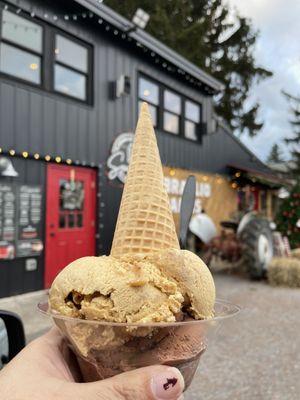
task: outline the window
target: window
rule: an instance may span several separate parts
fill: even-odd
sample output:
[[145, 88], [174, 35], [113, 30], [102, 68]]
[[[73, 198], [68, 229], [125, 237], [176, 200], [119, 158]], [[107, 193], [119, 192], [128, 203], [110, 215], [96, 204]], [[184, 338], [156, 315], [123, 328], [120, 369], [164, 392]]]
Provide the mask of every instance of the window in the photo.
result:
[[60, 180], [59, 199], [60, 210], [59, 219], [59, 226], [61, 229], [74, 228], [79, 228], [83, 227], [83, 218], [84, 190], [84, 182], [80, 181], [70, 181], [64, 179]]
[[[16, 78], [41, 87], [46, 90], [66, 95], [78, 100], [90, 103], [92, 98], [92, 78], [91, 58], [92, 47], [60, 31], [51, 25], [37, 22], [29, 17], [25, 16], [23, 11], [22, 16], [13, 11], [10, 11], [0, 8], [0, 73]], [[45, 56], [45, 62], [43, 68], [43, 59]]]
[[192, 140], [198, 140], [198, 136], [199, 124], [201, 120], [201, 111], [200, 106], [193, 102], [186, 99], [185, 104], [185, 114], [184, 129], [185, 137]]
[[180, 96], [168, 90], [164, 90], [164, 104], [163, 125], [163, 129], [168, 132], [174, 133], [175, 134], [179, 134], [180, 123], [181, 105], [181, 100]]
[[54, 51], [55, 55], [54, 78], [54, 89], [57, 91], [82, 100], [87, 100], [87, 89], [88, 67], [88, 50], [83, 46], [78, 44], [59, 34], [57, 34], [55, 40], [55, 49]]
[[153, 119], [154, 126], [162, 130], [179, 136], [183, 136], [188, 139], [195, 141], [199, 141], [202, 127], [202, 118], [201, 105], [194, 102], [182, 95], [171, 90], [165, 86], [143, 76], [140, 76], [138, 80], [138, 100], [139, 108], [143, 100], [147, 102]]
[[41, 26], [6, 10], [2, 10], [1, 31], [0, 54], [0, 71], [6, 74], [25, 80], [34, 84], [40, 85], [42, 81], [42, 50], [43, 30]]
[[139, 86], [138, 90], [139, 98], [139, 109], [140, 107], [142, 102], [145, 101], [148, 103], [150, 112], [152, 117], [153, 124], [155, 127], [158, 126], [158, 116], [159, 94], [159, 86], [151, 81], [147, 79], [143, 78], [139, 78]]

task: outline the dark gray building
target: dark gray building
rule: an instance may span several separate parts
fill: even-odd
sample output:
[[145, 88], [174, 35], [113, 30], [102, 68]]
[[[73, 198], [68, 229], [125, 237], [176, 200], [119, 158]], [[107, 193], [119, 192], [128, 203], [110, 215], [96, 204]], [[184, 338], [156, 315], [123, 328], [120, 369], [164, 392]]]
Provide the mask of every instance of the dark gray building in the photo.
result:
[[268, 173], [268, 169], [225, 129], [216, 126], [213, 118], [212, 95], [223, 88], [222, 84], [140, 29], [96, 0], [18, 0], [0, 1], [0, 297], [48, 287], [56, 273], [72, 259], [89, 254], [104, 254], [109, 252], [122, 186], [120, 181], [130, 140], [130, 133], [134, 131], [140, 100], [149, 103], [158, 138], [162, 160], [165, 165], [190, 170], [228, 174], [228, 165]]

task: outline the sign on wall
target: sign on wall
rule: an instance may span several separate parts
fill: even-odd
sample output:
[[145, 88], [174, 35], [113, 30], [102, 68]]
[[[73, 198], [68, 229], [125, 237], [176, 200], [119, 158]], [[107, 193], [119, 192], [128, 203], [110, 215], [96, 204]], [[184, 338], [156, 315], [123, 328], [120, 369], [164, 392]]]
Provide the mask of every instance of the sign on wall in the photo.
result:
[[13, 184], [0, 184], [0, 259], [11, 259], [15, 258], [16, 248], [15, 249], [16, 227], [16, 201], [15, 188]]
[[42, 206], [42, 189], [40, 186], [32, 185], [21, 185], [17, 191], [18, 196], [17, 197], [19, 205], [18, 210], [18, 225], [17, 248], [17, 257], [23, 257], [39, 255], [43, 249], [41, 226]]
[[225, 177], [213, 174], [191, 171], [179, 168], [163, 167], [166, 188], [169, 195], [171, 208], [173, 213], [176, 224], [178, 223], [182, 195], [185, 182], [189, 175], [194, 175], [196, 179], [196, 197], [194, 210], [194, 214], [204, 211], [214, 222], [217, 227], [219, 227], [220, 222], [229, 218], [231, 214], [237, 210], [237, 193], [231, 186]]
[[43, 249], [41, 226], [42, 206], [42, 187], [35, 185], [21, 185], [14, 183], [0, 183], [0, 259], [12, 259], [18, 257], [23, 257], [39, 255]]
[[117, 136], [113, 143], [107, 162], [108, 173], [107, 175], [109, 180], [113, 180], [118, 179], [124, 185], [128, 169], [133, 141], [134, 139], [134, 133], [126, 132], [128, 133], [122, 133]]
[[[170, 198], [170, 204], [176, 224], [178, 223], [182, 195], [186, 180], [191, 173], [196, 179], [196, 197], [194, 211], [194, 215], [203, 211], [212, 218], [217, 227], [221, 221], [230, 218], [230, 215], [237, 210], [237, 193], [230, 185], [226, 178], [215, 174], [204, 173], [191, 171], [178, 168], [163, 167], [165, 178], [165, 186]], [[109, 180], [117, 180], [124, 185], [129, 164], [132, 145], [134, 137], [134, 133], [123, 133], [118, 135], [113, 143], [110, 154], [107, 161], [107, 167], [108, 171], [107, 176]]]

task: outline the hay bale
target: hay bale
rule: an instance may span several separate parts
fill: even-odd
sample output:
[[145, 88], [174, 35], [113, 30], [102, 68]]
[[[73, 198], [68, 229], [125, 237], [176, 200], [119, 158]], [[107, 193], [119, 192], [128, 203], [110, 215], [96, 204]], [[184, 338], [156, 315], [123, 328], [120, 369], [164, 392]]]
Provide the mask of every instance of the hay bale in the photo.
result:
[[298, 249], [295, 249], [291, 251], [291, 256], [300, 260], [300, 248], [296, 248]]
[[274, 257], [268, 267], [268, 279], [270, 284], [275, 286], [300, 287], [300, 260], [296, 258], [292, 257]]

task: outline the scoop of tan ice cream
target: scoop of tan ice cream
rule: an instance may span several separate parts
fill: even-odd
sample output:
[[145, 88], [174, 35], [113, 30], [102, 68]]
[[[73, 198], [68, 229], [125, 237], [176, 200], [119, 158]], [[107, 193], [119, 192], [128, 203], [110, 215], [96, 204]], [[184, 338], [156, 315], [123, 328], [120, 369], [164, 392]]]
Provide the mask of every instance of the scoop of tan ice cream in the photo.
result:
[[208, 269], [199, 257], [188, 251], [170, 249], [147, 255], [140, 254], [124, 256], [117, 259], [111, 256], [93, 257], [84, 257], [73, 262], [60, 272], [53, 283], [49, 295], [50, 307], [61, 314], [79, 318], [99, 320], [111, 322], [130, 323], [170, 322], [176, 321], [176, 317], [183, 309], [197, 319], [209, 318], [213, 316], [213, 309], [215, 298], [215, 289], [212, 277]]
[[56, 278], [52, 285], [49, 295], [50, 307], [62, 314], [87, 319], [92, 319], [113, 322], [127, 323], [168, 322], [175, 321], [174, 315], [179, 312], [184, 299], [180, 291], [179, 286], [174, 279], [170, 279], [164, 274], [152, 263], [142, 256], [138, 256], [134, 258], [119, 259], [103, 256], [101, 257], [85, 257], [77, 260], [68, 265]]
[[206, 264], [195, 254], [187, 250], [170, 249], [165, 251], [153, 254], [149, 259], [159, 268], [162, 273], [175, 280], [179, 287], [179, 289], [185, 299], [185, 306], [188, 312], [196, 319], [204, 319], [213, 317], [214, 313], [215, 293], [215, 287], [213, 278]]

